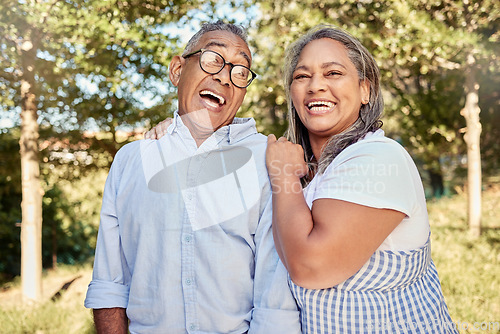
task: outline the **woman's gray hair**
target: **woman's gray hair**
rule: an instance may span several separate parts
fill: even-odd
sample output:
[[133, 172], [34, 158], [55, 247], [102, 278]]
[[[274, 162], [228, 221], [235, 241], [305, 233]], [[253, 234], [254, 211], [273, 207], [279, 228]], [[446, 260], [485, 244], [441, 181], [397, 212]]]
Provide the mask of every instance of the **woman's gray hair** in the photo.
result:
[[[359, 41], [348, 33], [336, 27], [325, 25], [320, 25], [313, 28], [291, 45], [286, 51], [284, 67], [284, 85], [288, 106], [288, 117], [289, 125], [287, 133], [288, 139], [294, 143], [299, 144], [303, 147], [306, 160], [312, 168], [317, 169], [318, 173], [323, 173], [328, 166], [337, 155], [348, 146], [354, 143], [366, 134], [382, 127], [381, 117], [384, 105], [380, 87], [380, 74], [379, 69], [373, 57]], [[293, 79], [293, 73], [297, 65], [301, 52], [308, 43], [321, 38], [328, 38], [341, 43], [346, 47], [349, 58], [357, 69], [360, 82], [367, 79], [370, 85], [370, 95], [369, 102], [361, 106], [358, 119], [347, 129], [341, 133], [334, 135], [325, 143], [320, 157], [316, 157], [317, 164], [311, 163], [314, 159], [307, 130], [301, 121], [296, 111], [291, 98], [290, 89]]]
[[248, 45], [247, 38], [247, 34], [245, 29], [241, 26], [229, 23], [226, 23], [220, 20], [212, 23], [207, 23], [203, 24], [199, 31], [191, 37], [186, 46], [182, 55], [184, 56], [189, 53], [194, 52], [193, 48], [197, 45], [202, 36], [207, 33], [213, 31], [227, 31], [239, 37]]

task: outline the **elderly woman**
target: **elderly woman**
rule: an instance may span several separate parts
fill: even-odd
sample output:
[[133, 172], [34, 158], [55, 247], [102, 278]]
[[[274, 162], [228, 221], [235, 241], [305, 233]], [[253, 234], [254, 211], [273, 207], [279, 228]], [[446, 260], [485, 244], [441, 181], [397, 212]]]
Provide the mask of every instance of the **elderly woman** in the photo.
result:
[[353, 37], [340, 29], [320, 25], [298, 39], [287, 51], [285, 65], [285, 87], [288, 101], [289, 123], [288, 139], [268, 136], [267, 165], [273, 189], [273, 229], [276, 249], [289, 273], [291, 289], [301, 310], [303, 333], [457, 333], [444, 300], [437, 271], [430, 255], [430, 230], [423, 187], [415, 164], [405, 149], [396, 142], [384, 136], [380, 119], [383, 108], [378, 67], [369, 52]]

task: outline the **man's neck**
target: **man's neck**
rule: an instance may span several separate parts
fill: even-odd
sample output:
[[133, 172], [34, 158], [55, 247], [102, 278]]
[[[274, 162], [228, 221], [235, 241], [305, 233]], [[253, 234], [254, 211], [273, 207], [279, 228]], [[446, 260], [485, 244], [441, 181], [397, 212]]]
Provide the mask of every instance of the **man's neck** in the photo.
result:
[[195, 124], [186, 121], [185, 125], [188, 129], [193, 139], [195, 140], [197, 147], [200, 147], [206, 139], [207, 139], [217, 130], [211, 130], [198, 126]]
[[181, 118], [183, 123], [189, 130], [192, 137], [195, 141], [198, 147], [202, 145], [204, 141], [212, 135], [218, 128], [214, 128], [211, 123], [209, 118], [207, 117], [200, 118], [199, 115], [193, 115], [188, 113], [186, 114], [179, 114]]
[[203, 143], [209, 136], [200, 137], [196, 137], [193, 133], [192, 131], [191, 134], [196, 143], [197, 147], [200, 147]]

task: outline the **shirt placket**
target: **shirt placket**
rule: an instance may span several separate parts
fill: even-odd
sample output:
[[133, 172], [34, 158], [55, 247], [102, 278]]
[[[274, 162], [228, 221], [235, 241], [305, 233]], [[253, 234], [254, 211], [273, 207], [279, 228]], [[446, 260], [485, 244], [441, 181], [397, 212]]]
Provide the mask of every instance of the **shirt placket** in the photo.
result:
[[196, 294], [196, 288], [197, 284], [196, 280], [195, 255], [196, 240], [195, 240], [191, 222], [189, 217], [193, 217], [193, 214], [196, 209], [196, 189], [192, 185], [196, 185], [196, 180], [200, 171], [201, 161], [201, 156], [195, 155], [190, 161], [187, 173], [187, 183], [188, 187], [185, 191], [184, 197], [186, 210], [185, 218], [182, 225], [181, 248], [182, 259], [181, 260], [181, 275], [186, 318], [186, 328], [189, 333], [198, 330], [199, 323], [198, 322], [196, 306], [197, 305]]
[[189, 217], [196, 217], [197, 197], [196, 187], [199, 175], [203, 166], [204, 158], [209, 152], [217, 148], [224, 137], [224, 134], [215, 134], [208, 138], [205, 143], [197, 149], [195, 155], [191, 157], [187, 171], [187, 187], [184, 192], [184, 198], [186, 211], [182, 225], [181, 240], [181, 277], [184, 300], [186, 321], [186, 329], [189, 334], [200, 330], [199, 320], [197, 316], [197, 296], [196, 291], [197, 287], [196, 276], [196, 239], [193, 231], [192, 224]]

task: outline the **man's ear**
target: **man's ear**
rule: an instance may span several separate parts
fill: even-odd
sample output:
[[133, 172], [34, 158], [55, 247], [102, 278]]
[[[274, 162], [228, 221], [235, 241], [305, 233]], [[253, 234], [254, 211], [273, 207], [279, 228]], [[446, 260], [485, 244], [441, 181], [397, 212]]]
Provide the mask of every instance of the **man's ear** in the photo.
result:
[[180, 56], [174, 56], [170, 64], [169, 69], [169, 77], [174, 86], [177, 87], [179, 82], [182, 70], [182, 68], [185, 62], [184, 58]]

